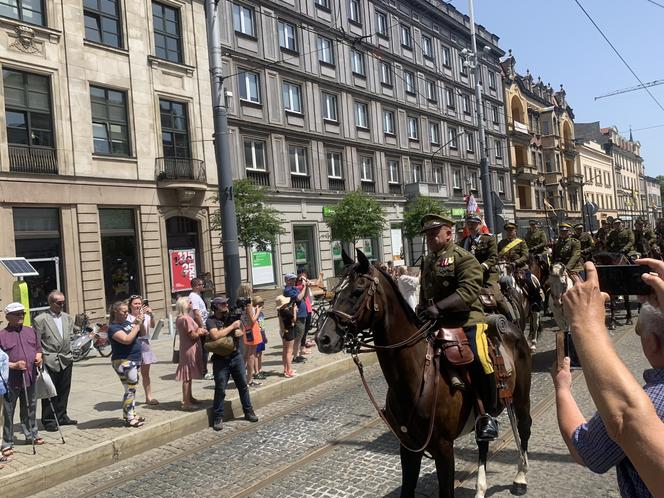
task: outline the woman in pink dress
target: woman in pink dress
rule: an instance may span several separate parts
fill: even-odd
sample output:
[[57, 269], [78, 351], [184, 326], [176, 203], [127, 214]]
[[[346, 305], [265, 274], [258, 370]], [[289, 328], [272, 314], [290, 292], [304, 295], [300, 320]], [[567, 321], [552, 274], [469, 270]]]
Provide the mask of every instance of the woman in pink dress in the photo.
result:
[[192, 397], [192, 380], [199, 380], [203, 378], [204, 374], [204, 367], [202, 358], [201, 343], [199, 338], [208, 333], [205, 329], [199, 327], [190, 315], [192, 304], [188, 297], [180, 297], [176, 303], [176, 310], [177, 314], [176, 327], [179, 337], [180, 348], [179, 349], [179, 363], [176, 372], [176, 380], [182, 381], [182, 390], [183, 394], [182, 409], [187, 410], [192, 410], [197, 408], [199, 401]]

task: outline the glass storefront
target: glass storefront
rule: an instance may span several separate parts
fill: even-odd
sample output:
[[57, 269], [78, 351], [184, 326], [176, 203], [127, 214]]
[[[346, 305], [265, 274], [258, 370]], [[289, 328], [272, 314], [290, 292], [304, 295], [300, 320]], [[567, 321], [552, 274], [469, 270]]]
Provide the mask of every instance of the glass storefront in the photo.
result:
[[[169, 251], [194, 251], [195, 264], [195, 268], [191, 274], [201, 275], [203, 270], [201, 264], [201, 253], [199, 241], [199, 222], [195, 219], [179, 216], [166, 219], [167, 246]], [[189, 291], [171, 293], [173, 302], [181, 295], [188, 295]], [[170, 272], [175, 271], [171, 264]]]
[[100, 208], [99, 213], [104, 281], [107, 306], [118, 300], [123, 300], [134, 294], [140, 294], [140, 280], [138, 260], [138, 241], [135, 228], [135, 213], [133, 209]]
[[315, 234], [315, 227], [311, 225], [293, 225], [294, 251], [294, 257], [296, 269], [304, 268], [307, 272], [310, 278], [315, 278], [318, 274], [318, 268], [316, 255]]

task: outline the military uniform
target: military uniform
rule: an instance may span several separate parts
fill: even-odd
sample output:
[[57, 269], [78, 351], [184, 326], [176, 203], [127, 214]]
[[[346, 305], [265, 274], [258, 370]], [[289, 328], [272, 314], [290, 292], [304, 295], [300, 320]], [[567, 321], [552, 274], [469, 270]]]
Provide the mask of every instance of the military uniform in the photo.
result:
[[547, 241], [544, 231], [538, 228], [538, 229], [528, 231], [524, 238], [528, 248], [529, 253], [532, 255], [539, 255], [545, 253]]
[[625, 255], [630, 255], [634, 254], [634, 234], [632, 230], [625, 227], [620, 227], [612, 230], [607, 237], [606, 248], [608, 252], [624, 254]]
[[529, 250], [526, 242], [518, 238], [511, 240], [504, 238], [498, 245], [498, 257], [514, 264], [516, 268], [523, 268], [527, 266], [527, 263], [529, 254]]
[[640, 230], [635, 230], [634, 235], [635, 239], [634, 244], [635, 250], [643, 257], [654, 257], [660, 254], [660, 248], [657, 242], [657, 237], [654, 231], [649, 226], [645, 226]]
[[554, 244], [552, 257], [553, 263], [560, 263], [564, 264], [567, 270], [577, 272], [584, 270], [581, 258], [581, 246], [579, 240], [569, 235], [566, 239], [558, 238]]
[[583, 259], [583, 261], [589, 261], [592, 256], [594, 246], [594, 242], [591, 234], [587, 232], [583, 232], [579, 235], [575, 234], [571, 236], [579, 241], [580, 245], [581, 256]]

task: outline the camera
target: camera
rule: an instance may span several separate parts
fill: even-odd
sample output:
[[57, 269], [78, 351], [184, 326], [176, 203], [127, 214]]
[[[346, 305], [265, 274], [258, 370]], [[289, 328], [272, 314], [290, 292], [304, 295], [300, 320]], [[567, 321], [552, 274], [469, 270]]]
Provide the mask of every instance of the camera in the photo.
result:
[[235, 321], [240, 319], [246, 308], [252, 302], [251, 298], [243, 297], [239, 297], [236, 301], [235, 306], [229, 310], [228, 317], [228, 322], [229, 324]]

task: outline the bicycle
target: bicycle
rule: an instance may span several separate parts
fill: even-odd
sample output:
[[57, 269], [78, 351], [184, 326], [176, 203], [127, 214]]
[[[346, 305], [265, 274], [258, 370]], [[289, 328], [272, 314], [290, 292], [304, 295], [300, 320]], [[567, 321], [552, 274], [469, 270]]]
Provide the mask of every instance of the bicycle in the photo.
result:
[[313, 304], [312, 315], [308, 335], [312, 336], [316, 334], [320, 325], [322, 325], [322, 321], [332, 304], [332, 292], [327, 292], [320, 297], [318, 297]]

